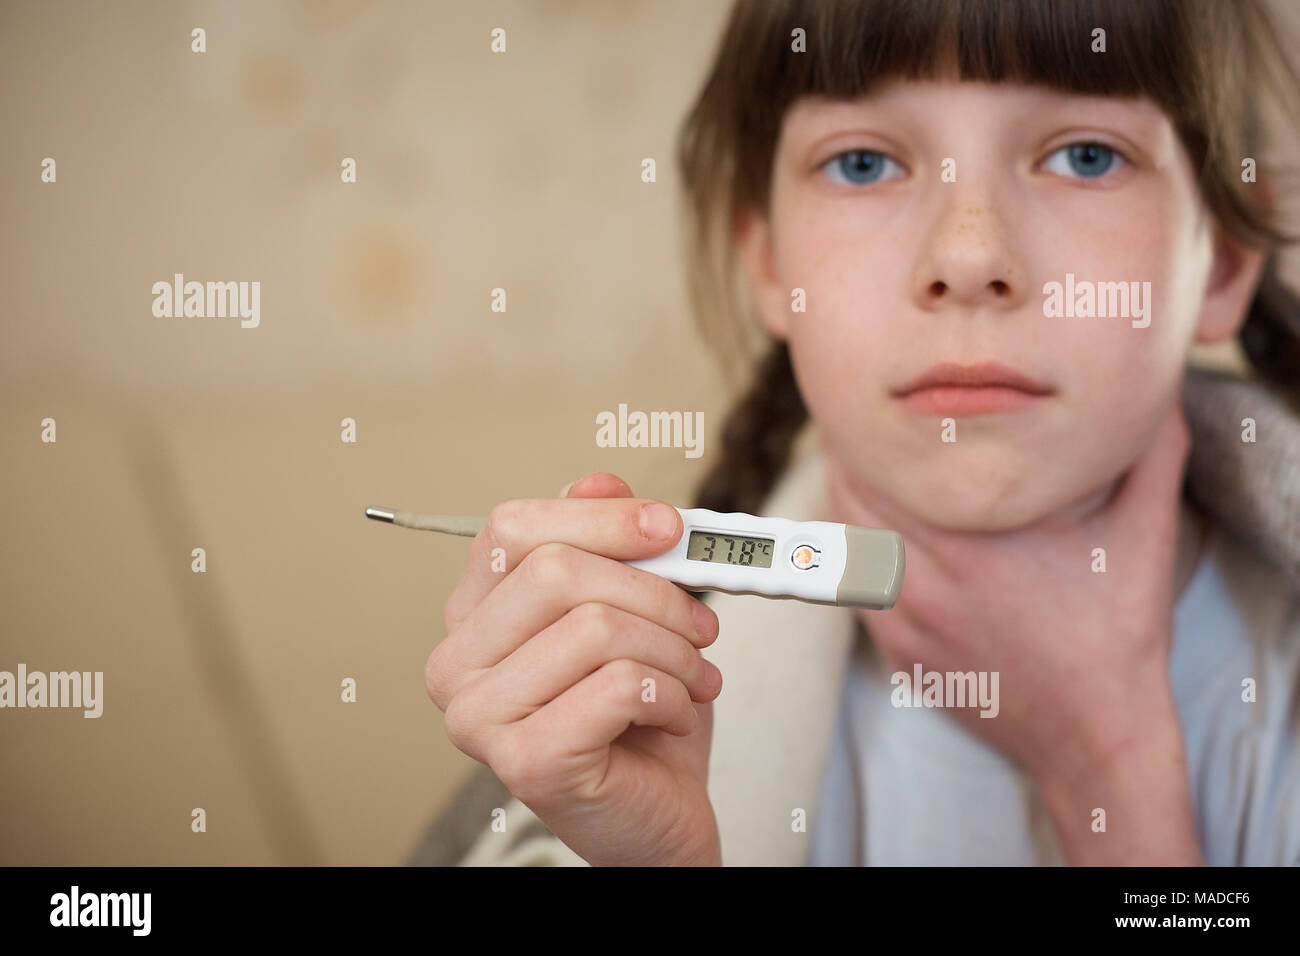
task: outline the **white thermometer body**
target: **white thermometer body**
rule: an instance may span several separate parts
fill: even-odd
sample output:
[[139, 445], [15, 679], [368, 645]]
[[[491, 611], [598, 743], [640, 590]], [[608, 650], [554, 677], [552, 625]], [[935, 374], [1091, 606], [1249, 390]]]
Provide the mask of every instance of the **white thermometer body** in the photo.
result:
[[[690, 589], [793, 599], [811, 603], [878, 609], [892, 608], [901, 588], [905, 565], [902, 537], [895, 532], [822, 521], [800, 521], [742, 513], [678, 508], [683, 522], [683, 535], [671, 550], [652, 558], [624, 561], [630, 566], [649, 571]], [[473, 536], [481, 530], [486, 520], [478, 517], [420, 514], [398, 510], [367, 508], [367, 517], [414, 529]]]
[[895, 532], [821, 521], [800, 521], [735, 512], [727, 513], [698, 509], [677, 509], [683, 518], [683, 534], [673, 549], [652, 558], [626, 561], [627, 565], [651, 571], [688, 588], [792, 599], [813, 603], [880, 609], [892, 607], [898, 596], [904, 572], [904, 551], [901, 537]]

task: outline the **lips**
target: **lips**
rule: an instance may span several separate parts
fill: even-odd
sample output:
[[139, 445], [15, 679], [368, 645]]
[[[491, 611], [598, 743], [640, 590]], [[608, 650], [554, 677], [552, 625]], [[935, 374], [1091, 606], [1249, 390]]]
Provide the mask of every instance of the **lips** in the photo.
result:
[[990, 362], [971, 365], [944, 363], [935, 366], [892, 393], [909, 409], [923, 414], [976, 414], [1024, 408], [1040, 402], [1054, 392], [1053, 388], [1004, 365]]

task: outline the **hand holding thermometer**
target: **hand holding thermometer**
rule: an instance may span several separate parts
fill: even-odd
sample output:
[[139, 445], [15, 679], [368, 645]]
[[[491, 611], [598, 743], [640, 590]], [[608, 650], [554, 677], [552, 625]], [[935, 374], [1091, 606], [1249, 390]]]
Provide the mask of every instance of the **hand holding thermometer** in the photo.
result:
[[[892, 608], [901, 588], [904, 570], [904, 550], [901, 536], [895, 532], [822, 521], [804, 522], [739, 513], [722, 513], [700, 508], [679, 510], [684, 529], [680, 540], [668, 551], [652, 558], [624, 561], [630, 566], [650, 571], [687, 588], [793, 599], [810, 603], [877, 609]], [[414, 529], [475, 537], [482, 529], [486, 518], [425, 514], [367, 507], [366, 517]]]

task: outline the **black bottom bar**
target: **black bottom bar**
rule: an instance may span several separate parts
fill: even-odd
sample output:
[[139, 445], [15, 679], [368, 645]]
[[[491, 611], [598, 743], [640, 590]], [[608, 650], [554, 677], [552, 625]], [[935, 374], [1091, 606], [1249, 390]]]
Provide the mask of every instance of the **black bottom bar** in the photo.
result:
[[849, 930], [860, 941], [929, 943], [944, 940], [1043, 940], [1042, 930], [1054, 930], [1058, 941], [1100, 936], [1156, 940], [1193, 934], [1229, 944], [1253, 932], [1286, 930], [1293, 925], [1297, 881], [1294, 869], [849, 869], [597, 870], [581, 867], [559, 869], [268, 868], [2, 868], [0, 910], [6, 939], [75, 937], [78, 944], [114, 940], [241, 942], [285, 939], [299, 946], [318, 941], [411, 939], [439, 946], [449, 941], [497, 943], [512, 933], [527, 941], [619, 944], [620, 940], [657, 939], [667, 946], [760, 936], [768, 942], [785, 929], [811, 943]]

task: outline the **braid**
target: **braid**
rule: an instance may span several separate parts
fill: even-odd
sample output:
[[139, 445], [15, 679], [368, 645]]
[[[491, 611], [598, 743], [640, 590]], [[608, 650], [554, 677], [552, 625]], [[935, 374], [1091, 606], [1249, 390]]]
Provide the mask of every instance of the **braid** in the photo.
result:
[[787, 344], [778, 340], [760, 363], [749, 391], [728, 416], [722, 435], [722, 454], [707, 475], [697, 494], [697, 506], [721, 512], [757, 512], [787, 463], [795, 437], [809, 416], [796, 381]]
[[1246, 320], [1239, 334], [1242, 349], [1259, 376], [1278, 389], [1295, 410], [1300, 414], [1300, 298], [1283, 283], [1277, 271], [1275, 258], [1270, 260], [1264, 271]]

